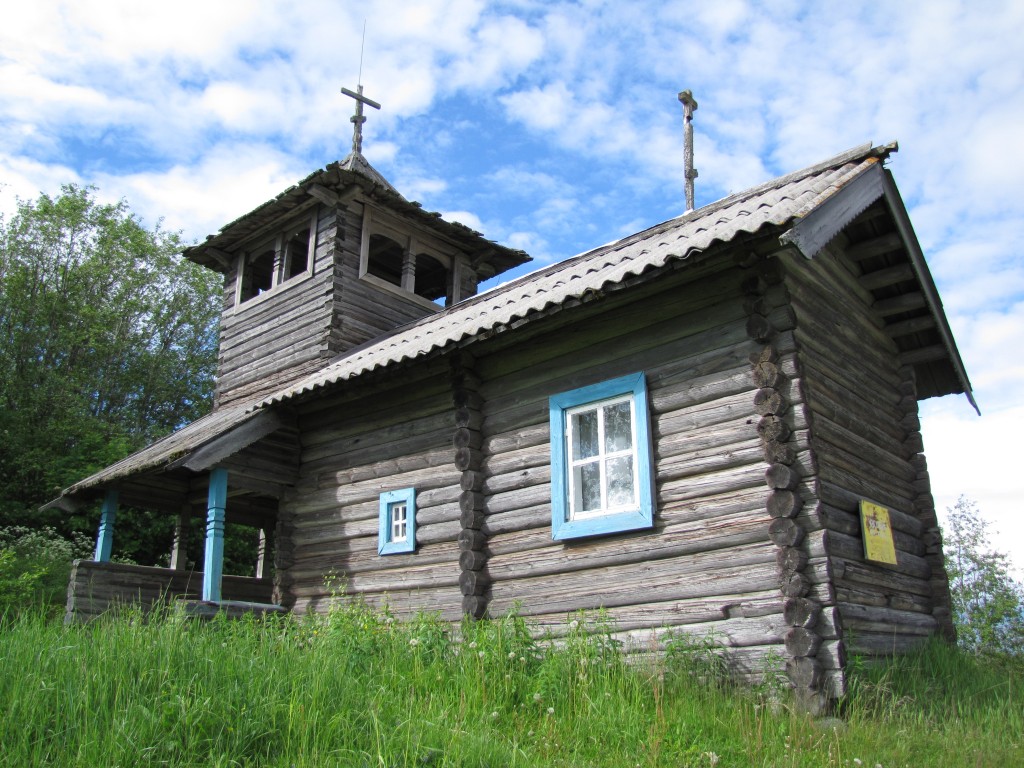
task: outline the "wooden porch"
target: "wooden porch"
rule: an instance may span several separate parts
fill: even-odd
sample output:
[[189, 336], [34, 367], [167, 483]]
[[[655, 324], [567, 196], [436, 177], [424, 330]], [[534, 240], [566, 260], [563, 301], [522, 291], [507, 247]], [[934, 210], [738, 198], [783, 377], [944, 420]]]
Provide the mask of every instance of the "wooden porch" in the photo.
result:
[[[94, 561], [80, 560], [74, 563], [69, 583], [65, 619], [65, 623], [89, 621], [107, 612], [130, 606], [138, 607], [144, 612], [149, 612], [175, 600], [201, 601], [204, 572]], [[271, 606], [273, 594], [273, 579], [224, 575], [221, 582], [221, 603], [241, 602], [249, 604], [251, 610], [258, 612], [260, 606], [282, 611], [278, 606]]]

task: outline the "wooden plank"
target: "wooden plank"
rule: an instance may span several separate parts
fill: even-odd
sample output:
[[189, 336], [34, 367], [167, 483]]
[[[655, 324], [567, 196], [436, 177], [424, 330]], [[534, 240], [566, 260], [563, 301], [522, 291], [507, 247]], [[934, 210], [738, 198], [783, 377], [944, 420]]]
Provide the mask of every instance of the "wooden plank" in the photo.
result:
[[914, 281], [916, 277], [910, 263], [902, 263], [894, 266], [864, 273], [860, 278], [860, 284], [869, 290], [873, 290], [907, 281]]
[[853, 261], [860, 262], [868, 259], [902, 250], [904, 245], [899, 233], [893, 232], [849, 245], [846, 251], [846, 256]]

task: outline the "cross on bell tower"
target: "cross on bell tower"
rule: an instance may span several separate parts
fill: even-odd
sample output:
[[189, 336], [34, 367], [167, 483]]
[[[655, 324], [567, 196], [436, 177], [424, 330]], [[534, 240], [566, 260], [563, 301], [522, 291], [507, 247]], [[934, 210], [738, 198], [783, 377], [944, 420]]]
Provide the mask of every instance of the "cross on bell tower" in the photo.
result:
[[362, 143], [362, 125], [366, 122], [366, 118], [363, 113], [363, 105], [366, 104], [378, 110], [381, 110], [381, 105], [367, 97], [363, 96], [363, 87], [361, 84], [357, 86], [357, 92], [354, 92], [344, 87], [341, 88], [341, 93], [356, 100], [356, 113], [349, 119], [354, 125], [353, 133], [352, 152], [361, 155]]

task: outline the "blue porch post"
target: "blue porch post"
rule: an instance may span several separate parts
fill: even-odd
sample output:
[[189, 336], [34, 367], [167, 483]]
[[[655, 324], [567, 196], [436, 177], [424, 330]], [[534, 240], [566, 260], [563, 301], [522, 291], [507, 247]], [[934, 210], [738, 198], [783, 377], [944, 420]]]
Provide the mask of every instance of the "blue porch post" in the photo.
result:
[[216, 468], [210, 472], [209, 482], [207, 530], [205, 548], [203, 588], [202, 600], [215, 602], [220, 601], [223, 566], [223, 553], [228, 473], [226, 469]]
[[100, 522], [94, 555], [94, 560], [98, 562], [109, 562], [111, 554], [115, 522], [119, 499], [119, 491], [110, 488], [106, 494], [102, 506]]

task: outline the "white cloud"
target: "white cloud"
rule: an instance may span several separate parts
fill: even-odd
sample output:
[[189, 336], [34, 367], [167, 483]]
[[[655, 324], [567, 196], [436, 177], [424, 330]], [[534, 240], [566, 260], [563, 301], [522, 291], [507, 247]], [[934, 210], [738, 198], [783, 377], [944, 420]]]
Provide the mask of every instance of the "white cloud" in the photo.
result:
[[163, 216], [166, 229], [182, 230], [188, 239], [202, 239], [276, 195], [306, 175], [310, 169], [298, 167], [294, 158], [264, 145], [245, 145], [215, 146], [198, 165], [176, 166], [164, 171], [138, 173], [122, 175], [100, 175], [94, 179], [104, 198], [126, 198], [134, 211], [143, 217], [150, 226]]
[[448, 221], [460, 223], [478, 232], [484, 231], [484, 226], [480, 218], [475, 214], [471, 212], [462, 210], [457, 210], [453, 211], [441, 211], [442, 218]]
[[997, 411], [990, 411], [980, 418], [959, 398], [947, 398], [933, 403], [926, 403], [922, 409], [923, 431], [930, 478], [937, 509], [943, 511], [954, 505], [959, 496], [963, 495], [977, 502], [981, 513], [998, 531], [997, 548], [1011, 555], [1018, 569], [1019, 577], [1024, 577], [1024, 518], [1021, 514], [1021, 501], [1024, 497], [1024, 476], [1019, 467], [1019, 456], [1013, 451], [1000, 448], [1013, 444], [1016, 436], [1024, 431], [1024, 406], [1017, 405]]

